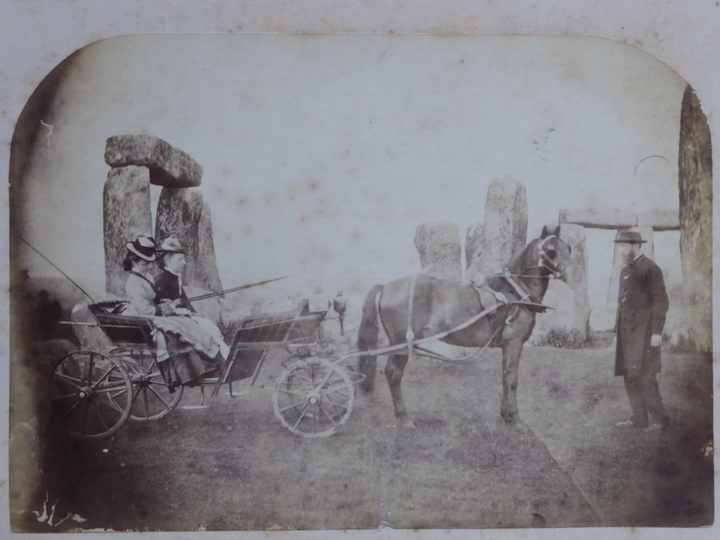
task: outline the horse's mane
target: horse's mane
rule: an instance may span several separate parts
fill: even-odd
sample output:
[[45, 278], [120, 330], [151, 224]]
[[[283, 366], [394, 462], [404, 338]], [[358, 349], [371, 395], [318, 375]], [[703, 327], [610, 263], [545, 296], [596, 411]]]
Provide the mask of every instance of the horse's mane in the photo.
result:
[[507, 266], [511, 273], [523, 273], [528, 268], [536, 263], [534, 254], [537, 244], [542, 238], [535, 238], [528, 243], [520, 254], [515, 257]]

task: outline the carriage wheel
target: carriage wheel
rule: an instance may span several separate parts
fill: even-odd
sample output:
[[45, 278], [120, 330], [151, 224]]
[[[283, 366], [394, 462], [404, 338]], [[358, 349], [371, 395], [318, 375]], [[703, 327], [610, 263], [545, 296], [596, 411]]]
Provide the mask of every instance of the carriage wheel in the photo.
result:
[[51, 373], [50, 394], [53, 419], [63, 424], [72, 435], [88, 438], [99, 438], [106, 437], [116, 432], [129, 416], [132, 403], [129, 397], [132, 391], [132, 386], [127, 372], [120, 361], [103, 353], [89, 350], [78, 350], [65, 355], [56, 362]]
[[294, 361], [279, 377], [273, 397], [274, 412], [283, 425], [295, 434], [307, 437], [327, 437], [334, 433], [348, 421], [354, 402], [354, 389], [350, 378], [344, 368], [321, 358]]
[[130, 361], [123, 362], [128, 372], [132, 386], [132, 406], [129, 419], [136, 421], [154, 421], [162, 418], [174, 410], [182, 398], [183, 386], [176, 387], [174, 392], [171, 392], [151, 352], [137, 352], [130, 357]]

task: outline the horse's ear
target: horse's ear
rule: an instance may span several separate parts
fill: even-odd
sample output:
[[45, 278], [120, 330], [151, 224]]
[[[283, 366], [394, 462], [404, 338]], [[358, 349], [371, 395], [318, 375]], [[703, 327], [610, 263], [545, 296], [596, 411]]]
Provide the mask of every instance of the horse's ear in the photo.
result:
[[542, 230], [541, 238], [545, 238], [548, 236], [558, 236], [559, 234], [559, 225], [545, 225]]

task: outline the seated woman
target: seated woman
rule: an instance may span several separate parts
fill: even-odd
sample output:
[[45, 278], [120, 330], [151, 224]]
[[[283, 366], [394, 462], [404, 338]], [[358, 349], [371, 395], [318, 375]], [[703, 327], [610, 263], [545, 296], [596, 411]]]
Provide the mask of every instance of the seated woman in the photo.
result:
[[127, 298], [131, 306], [122, 313], [126, 314], [136, 314], [142, 316], [158, 316], [162, 314], [160, 308], [155, 302], [156, 295], [153, 274], [156, 258], [156, 250], [153, 237], [141, 236], [135, 240], [126, 244], [127, 253], [123, 263], [123, 269], [129, 273], [125, 288]]
[[229, 349], [216, 325], [209, 320], [198, 316], [188, 299], [182, 285], [182, 276], [186, 263], [184, 252], [177, 239], [168, 237], [158, 250], [159, 256], [158, 264], [163, 270], [154, 281], [155, 295], [154, 301], [163, 316], [155, 320], [155, 325], [165, 333], [172, 359], [172, 369], [164, 369], [166, 380], [173, 386], [184, 384], [190, 385], [200, 377], [211, 375], [222, 367], [229, 353]]

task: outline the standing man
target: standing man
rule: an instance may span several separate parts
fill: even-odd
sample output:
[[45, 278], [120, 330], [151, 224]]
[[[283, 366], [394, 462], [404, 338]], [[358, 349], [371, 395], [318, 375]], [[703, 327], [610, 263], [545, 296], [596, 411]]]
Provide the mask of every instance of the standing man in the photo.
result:
[[[625, 264], [620, 276], [619, 299], [616, 324], [617, 337], [615, 375], [623, 377], [632, 412], [631, 420], [618, 423], [617, 427], [630, 428], [646, 428], [653, 431], [669, 426], [669, 419], [661, 398], [656, 376], [661, 370], [660, 347], [663, 329], [669, 304], [661, 269], [650, 259], [640, 253], [641, 246], [645, 241], [638, 232], [620, 231], [615, 242], [620, 244], [620, 254]], [[655, 422], [650, 426], [648, 416]]]

